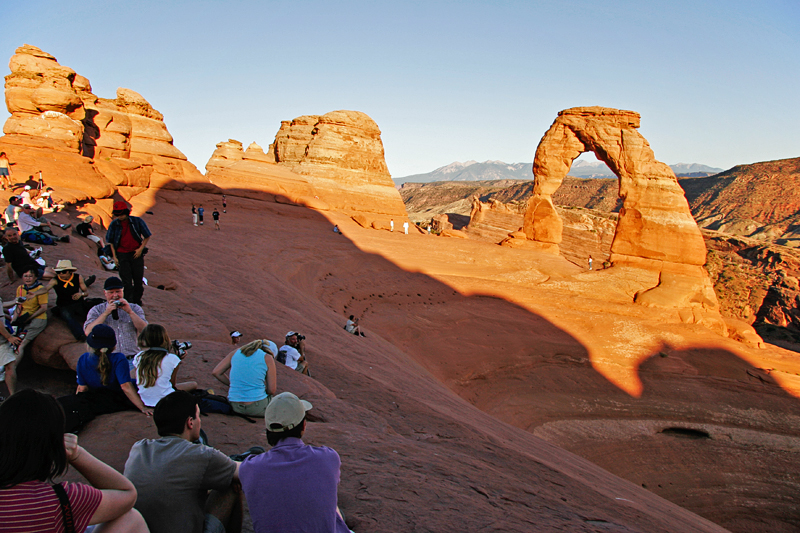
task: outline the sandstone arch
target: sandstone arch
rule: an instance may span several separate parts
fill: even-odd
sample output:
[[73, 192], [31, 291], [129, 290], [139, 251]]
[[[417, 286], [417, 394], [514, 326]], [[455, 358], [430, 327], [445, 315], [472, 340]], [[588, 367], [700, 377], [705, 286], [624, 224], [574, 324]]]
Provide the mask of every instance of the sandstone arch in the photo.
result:
[[671, 169], [665, 164], [656, 160], [648, 142], [637, 130], [640, 125], [640, 115], [636, 112], [600, 107], [578, 107], [561, 111], [537, 147], [533, 168], [535, 179], [534, 190], [526, 211], [523, 228], [528, 240], [538, 243], [541, 248], [557, 251], [562, 235], [562, 223], [552, 201], [552, 195], [559, 187], [574, 161], [581, 153], [592, 151], [617, 175], [623, 202], [611, 249], [611, 264], [656, 270], [659, 274], [658, 286], [637, 293], [636, 301], [644, 304], [671, 307], [699, 306], [706, 309], [717, 310], [717, 303], [709, 278], [703, 267], [706, 260], [706, 248], [683, 191]]

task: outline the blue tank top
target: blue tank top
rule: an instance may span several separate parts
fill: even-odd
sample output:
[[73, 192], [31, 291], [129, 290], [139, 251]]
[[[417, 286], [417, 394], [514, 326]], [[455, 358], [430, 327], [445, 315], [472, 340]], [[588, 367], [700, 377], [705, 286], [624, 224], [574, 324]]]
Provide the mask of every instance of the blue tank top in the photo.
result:
[[252, 402], [262, 400], [267, 397], [266, 389], [266, 377], [268, 369], [265, 360], [265, 352], [258, 348], [249, 358], [242, 354], [240, 350], [235, 351], [231, 361], [230, 382], [228, 401], [245, 402]]

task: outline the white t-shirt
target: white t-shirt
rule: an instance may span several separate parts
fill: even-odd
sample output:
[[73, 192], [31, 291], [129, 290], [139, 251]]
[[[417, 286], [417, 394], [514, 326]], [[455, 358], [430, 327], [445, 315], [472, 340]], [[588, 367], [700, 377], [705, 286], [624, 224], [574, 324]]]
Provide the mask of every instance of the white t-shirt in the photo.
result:
[[137, 353], [132, 362], [136, 368], [136, 379], [138, 387], [138, 393], [144, 404], [149, 407], [154, 407], [160, 399], [175, 391], [171, 383], [171, 377], [176, 367], [180, 364], [181, 360], [176, 354], [169, 353], [162, 359], [158, 374], [158, 377], [154, 386], [145, 388], [140, 382], [138, 369], [141, 357], [144, 351]]
[[281, 347], [279, 351], [286, 351], [286, 366], [292, 369], [297, 369], [297, 364], [301, 356], [298, 350], [291, 346], [285, 344]]

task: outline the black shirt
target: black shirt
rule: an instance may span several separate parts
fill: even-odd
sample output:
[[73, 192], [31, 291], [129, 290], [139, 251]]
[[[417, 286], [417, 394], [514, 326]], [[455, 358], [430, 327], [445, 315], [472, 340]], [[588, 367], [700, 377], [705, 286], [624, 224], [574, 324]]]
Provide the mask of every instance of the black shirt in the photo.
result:
[[84, 237], [94, 234], [89, 223], [84, 222], [77, 225], [75, 228], [78, 234]]
[[3, 255], [4, 259], [7, 263], [11, 263], [13, 269], [17, 276], [20, 277], [27, 271], [34, 269], [39, 269], [39, 265], [34, 259], [30, 257], [29, 253], [25, 247], [20, 243], [13, 244], [9, 243], [3, 249]]

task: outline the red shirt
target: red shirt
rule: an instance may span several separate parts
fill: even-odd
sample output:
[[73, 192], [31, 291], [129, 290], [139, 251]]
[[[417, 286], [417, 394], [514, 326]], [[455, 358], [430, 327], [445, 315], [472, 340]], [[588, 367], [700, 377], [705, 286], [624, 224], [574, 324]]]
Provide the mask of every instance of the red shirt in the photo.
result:
[[[0, 490], [0, 529], [5, 533], [64, 533], [65, 529], [59, 500], [51, 484], [38, 481], [31, 481], [6, 489]], [[64, 487], [70, 503], [76, 532], [83, 532], [100, 504], [102, 497], [101, 491], [88, 485], [64, 482]]]
[[121, 225], [121, 234], [119, 243], [116, 252], [123, 253], [135, 252], [140, 247], [141, 243], [134, 238], [130, 228], [130, 221], [127, 219], [123, 221], [120, 221]]

